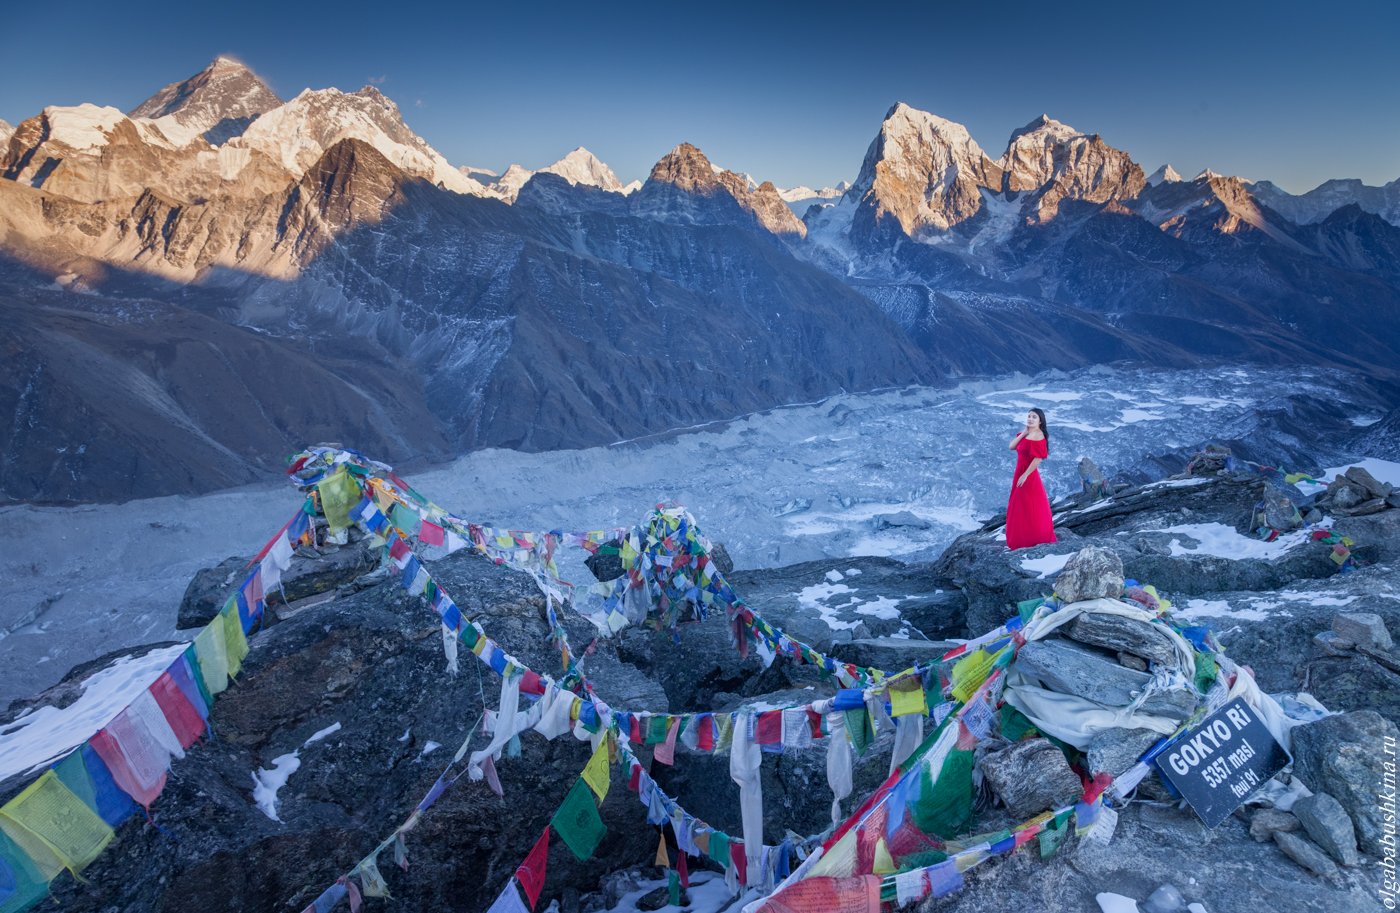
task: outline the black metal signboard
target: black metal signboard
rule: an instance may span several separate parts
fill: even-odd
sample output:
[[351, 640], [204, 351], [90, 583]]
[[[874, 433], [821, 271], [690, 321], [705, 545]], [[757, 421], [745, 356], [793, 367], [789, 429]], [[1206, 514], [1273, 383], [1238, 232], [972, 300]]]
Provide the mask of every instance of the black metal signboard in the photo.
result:
[[1182, 735], [1156, 758], [1156, 763], [1163, 776], [1182, 794], [1206, 825], [1213, 828], [1227, 817], [1247, 798], [1290, 761], [1289, 756], [1243, 699], [1237, 698], [1206, 718], [1202, 723]]

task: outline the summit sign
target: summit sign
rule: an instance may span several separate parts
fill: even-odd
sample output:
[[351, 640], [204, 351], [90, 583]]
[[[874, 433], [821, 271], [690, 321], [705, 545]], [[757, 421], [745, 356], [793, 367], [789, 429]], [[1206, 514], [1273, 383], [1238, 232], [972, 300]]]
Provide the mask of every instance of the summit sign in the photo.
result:
[[1187, 800], [1207, 826], [1214, 828], [1247, 798], [1289, 762], [1289, 756], [1243, 699], [1237, 698], [1206, 718], [1200, 725], [1190, 730], [1156, 759], [1162, 774]]

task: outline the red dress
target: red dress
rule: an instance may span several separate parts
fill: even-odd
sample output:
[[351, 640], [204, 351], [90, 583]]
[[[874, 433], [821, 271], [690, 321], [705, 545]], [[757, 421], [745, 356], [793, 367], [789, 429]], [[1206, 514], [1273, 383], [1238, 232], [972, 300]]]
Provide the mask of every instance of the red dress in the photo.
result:
[[1007, 507], [1005, 528], [1007, 548], [1016, 549], [1056, 542], [1050, 505], [1038, 469], [1032, 472], [1019, 488], [1015, 484], [1034, 458], [1046, 459], [1048, 452], [1047, 442], [1043, 439], [1037, 441], [1023, 438], [1016, 446], [1017, 463]]

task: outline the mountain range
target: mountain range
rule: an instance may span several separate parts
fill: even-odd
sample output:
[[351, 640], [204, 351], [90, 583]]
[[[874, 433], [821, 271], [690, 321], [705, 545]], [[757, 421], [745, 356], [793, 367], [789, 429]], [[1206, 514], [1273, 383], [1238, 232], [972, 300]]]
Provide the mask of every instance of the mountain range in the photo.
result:
[[993, 160], [961, 125], [899, 103], [889, 111], [849, 187], [786, 189], [713, 164], [696, 145], [680, 143], [630, 186], [582, 147], [537, 172], [514, 165], [502, 175], [452, 164], [406, 126], [397, 107], [375, 88], [306, 90], [285, 103], [245, 65], [221, 57], [198, 75], [165, 87], [128, 113], [91, 104], [50, 108], [0, 133], [0, 306], [10, 325], [0, 369], [0, 494], [11, 500], [76, 501], [200, 491], [255, 480], [309, 440], [336, 439], [405, 465], [483, 447], [541, 449], [602, 444], [836, 392], [1124, 361], [1186, 366], [1214, 362], [1332, 364], [1361, 372], [1395, 399], [1400, 341], [1400, 180], [1379, 188], [1335, 180], [1303, 195], [1206, 171], [1188, 182], [1166, 165], [1149, 177], [1128, 153], [1044, 115], [1012, 133], [1004, 154]]

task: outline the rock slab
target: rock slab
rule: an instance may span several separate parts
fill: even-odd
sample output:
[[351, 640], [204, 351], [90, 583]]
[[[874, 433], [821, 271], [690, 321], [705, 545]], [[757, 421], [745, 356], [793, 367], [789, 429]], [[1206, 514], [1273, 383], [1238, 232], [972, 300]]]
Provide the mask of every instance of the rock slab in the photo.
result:
[[1046, 810], [1060, 807], [1073, 801], [1081, 792], [1082, 784], [1070, 768], [1061, 750], [1045, 738], [1034, 738], [1011, 744], [999, 750], [978, 750], [977, 763], [995, 793], [1015, 818], [1022, 819]]
[[1327, 792], [1339, 802], [1354, 824], [1358, 843], [1362, 850], [1378, 857], [1383, 855], [1384, 817], [1395, 805], [1396, 766], [1400, 759], [1400, 730], [1375, 710], [1363, 710], [1332, 715], [1295, 728], [1291, 734], [1294, 773], [1314, 792]]
[[1355, 830], [1350, 818], [1337, 800], [1327, 793], [1318, 793], [1313, 796], [1298, 799], [1291, 810], [1310, 838], [1339, 863], [1349, 866], [1357, 865], [1360, 860], [1356, 842]]

